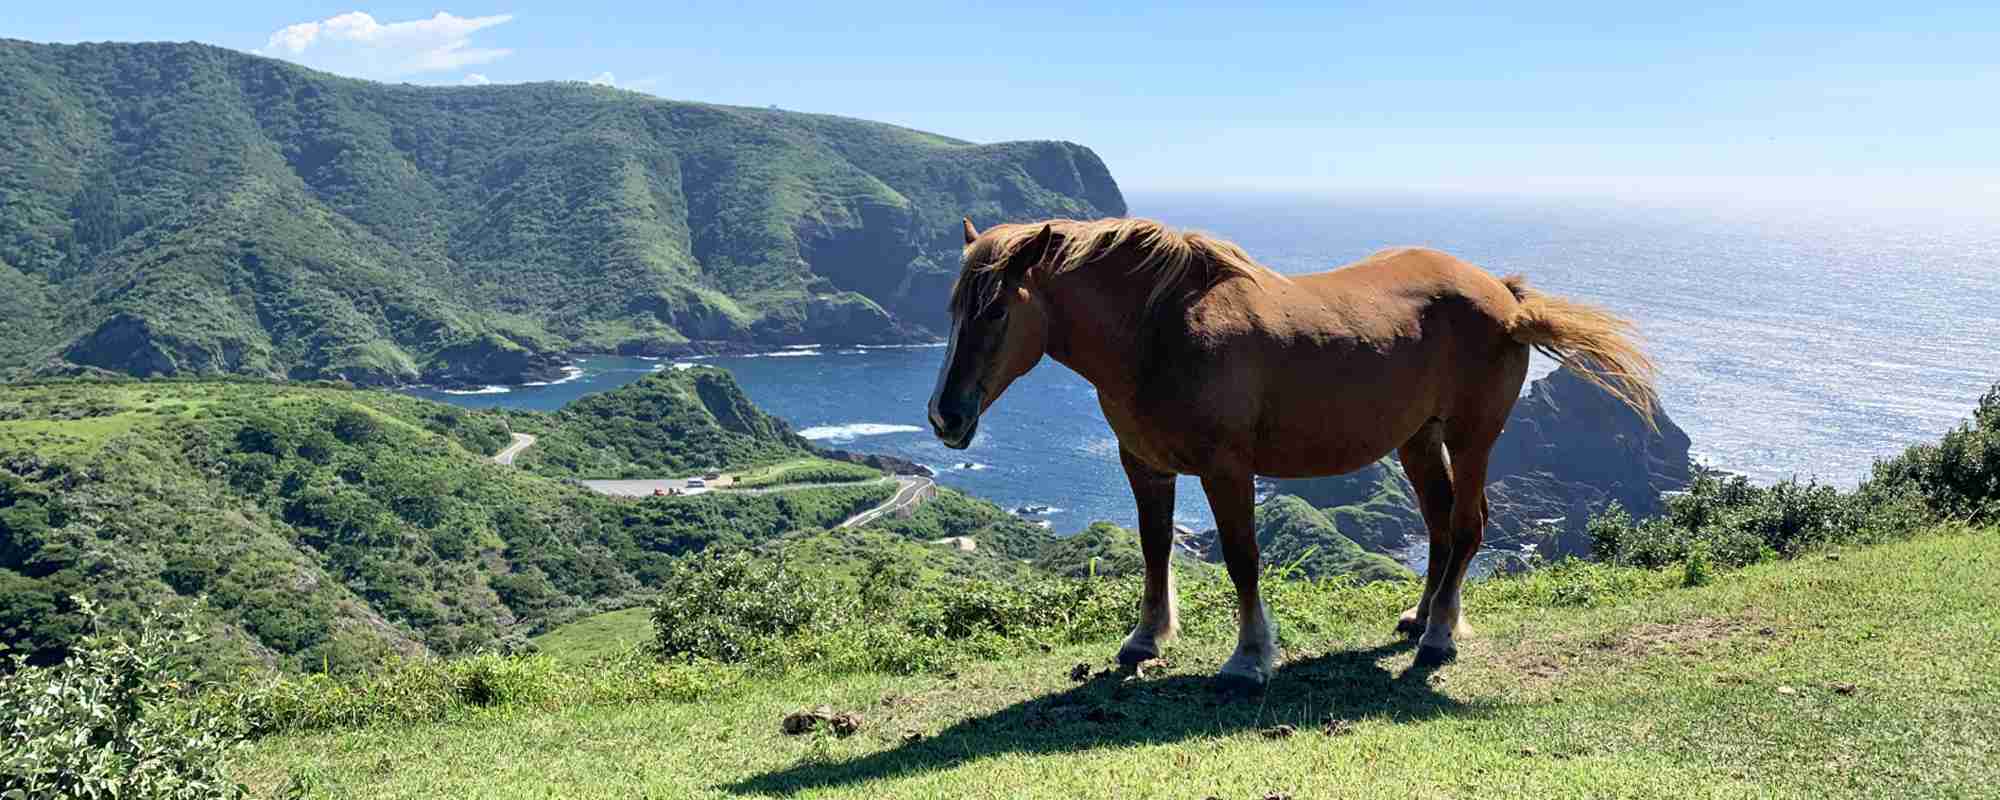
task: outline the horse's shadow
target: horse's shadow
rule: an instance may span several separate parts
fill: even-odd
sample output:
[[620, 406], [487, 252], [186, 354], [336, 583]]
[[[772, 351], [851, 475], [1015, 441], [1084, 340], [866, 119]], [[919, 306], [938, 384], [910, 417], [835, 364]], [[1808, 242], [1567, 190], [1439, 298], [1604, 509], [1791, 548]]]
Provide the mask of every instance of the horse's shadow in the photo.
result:
[[[1412, 642], [1404, 640], [1364, 650], [1335, 651], [1279, 667], [1266, 692], [1250, 697], [1219, 695], [1208, 675], [1182, 675], [1127, 681], [1123, 673], [1104, 672], [1067, 691], [1025, 700], [981, 717], [968, 718], [931, 737], [868, 756], [837, 763], [805, 763], [720, 787], [737, 794], [785, 794], [946, 768], [1002, 754], [1075, 752], [1093, 748], [1165, 743], [1255, 729], [1270, 730], [1273, 735], [1321, 736], [1352, 720], [1365, 718], [1407, 722], [1448, 714], [1478, 713], [1481, 709], [1436, 692], [1429, 679], [1435, 668], [1412, 666], [1394, 674], [1377, 662], [1410, 649]], [[1273, 730], [1279, 725], [1292, 725], [1295, 731]]]

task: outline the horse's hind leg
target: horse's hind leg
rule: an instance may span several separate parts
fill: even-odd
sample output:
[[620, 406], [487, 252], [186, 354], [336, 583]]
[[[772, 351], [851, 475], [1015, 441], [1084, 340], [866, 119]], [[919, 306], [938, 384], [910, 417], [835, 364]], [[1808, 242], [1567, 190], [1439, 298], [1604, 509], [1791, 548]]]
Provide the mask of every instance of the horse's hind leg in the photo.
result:
[[[1470, 631], [1463, 618], [1461, 602], [1462, 587], [1469, 566], [1481, 545], [1489, 514], [1485, 494], [1485, 478], [1492, 445], [1498, 434], [1498, 424], [1490, 430], [1467, 431], [1462, 439], [1455, 431], [1451, 450], [1451, 470], [1455, 493], [1450, 519], [1452, 542], [1451, 558], [1431, 596], [1424, 632], [1419, 640], [1418, 664], [1440, 664], [1456, 657], [1455, 637], [1469, 635]], [[1431, 572], [1439, 572], [1439, 564], [1432, 562]]]
[[1145, 563], [1145, 578], [1140, 621], [1118, 651], [1117, 660], [1125, 666], [1133, 666], [1159, 655], [1161, 645], [1175, 637], [1178, 631], [1176, 600], [1170, 562], [1173, 535], [1172, 516], [1175, 497], [1175, 475], [1155, 470], [1140, 463], [1121, 447], [1121, 459], [1137, 504], [1142, 552]]
[[1451, 522], [1453, 503], [1453, 487], [1440, 422], [1433, 420], [1426, 424], [1398, 450], [1399, 458], [1414, 490], [1429, 536], [1429, 553], [1424, 592], [1418, 604], [1402, 613], [1396, 630], [1413, 636], [1421, 634], [1425, 629], [1433, 596], [1447, 571], [1453, 552]]

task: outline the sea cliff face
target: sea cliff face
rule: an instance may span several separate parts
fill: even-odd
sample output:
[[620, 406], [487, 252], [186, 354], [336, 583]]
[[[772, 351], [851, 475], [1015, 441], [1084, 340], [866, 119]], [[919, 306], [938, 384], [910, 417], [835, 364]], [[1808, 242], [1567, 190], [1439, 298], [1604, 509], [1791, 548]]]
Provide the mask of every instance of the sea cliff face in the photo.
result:
[[882, 344], [930, 339], [943, 325], [943, 297], [959, 265], [961, 216], [985, 225], [1012, 220], [1123, 215], [1126, 202], [1102, 161], [1086, 147], [1064, 142], [974, 143], [888, 125], [813, 114], [670, 101], [576, 82], [473, 87], [388, 85], [340, 78], [275, 60], [197, 44], [48, 45], [0, 39], [0, 118], [14, 134], [0, 141], [0, 286], [6, 290], [0, 377], [102, 370], [139, 376], [242, 375], [303, 379], [344, 377], [360, 384], [516, 382], [548, 378], [567, 352], [674, 354], [806, 343]]

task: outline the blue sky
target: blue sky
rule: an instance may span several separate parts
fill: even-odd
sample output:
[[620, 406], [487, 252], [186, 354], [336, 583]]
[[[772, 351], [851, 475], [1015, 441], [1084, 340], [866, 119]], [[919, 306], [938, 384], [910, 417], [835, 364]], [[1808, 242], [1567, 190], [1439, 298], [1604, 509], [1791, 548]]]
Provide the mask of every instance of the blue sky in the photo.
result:
[[41, 41], [194, 40], [271, 55], [361, 78], [441, 84], [597, 79], [663, 97], [834, 113], [887, 121], [979, 141], [1056, 137], [1090, 145], [1133, 190], [1267, 189], [1314, 192], [1397, 190], [1823, 200], [1890, 206], [2000, 205], [2000, 3], [1924, 8], [1912, 3], [1510, 4], [1500, 10], [1457, 10], [1435, 3], [1108, 6], [930, 3], [653, 3], [628, 0], [439, 0], [449, 5], [96, 0], [83, 14], [65, 3], [19, 3], [0, 17], [0, 35]]

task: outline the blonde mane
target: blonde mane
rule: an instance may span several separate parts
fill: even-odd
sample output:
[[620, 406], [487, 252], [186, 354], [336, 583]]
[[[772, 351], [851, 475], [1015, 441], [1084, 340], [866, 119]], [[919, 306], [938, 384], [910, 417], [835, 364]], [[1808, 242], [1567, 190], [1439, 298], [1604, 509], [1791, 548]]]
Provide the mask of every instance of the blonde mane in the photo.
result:
[[952, 309], [962, 309], [990, 301], [996, 282], [967, 280], [1001, 271], [1048, 224], [1060, 235], [1059, 248], [1032, 269], [1039, 269], [1045, 279], [1103, 260], [1108, 255], [1129, 248], [1137, 256], [1127, 273], [1153, 282], [1145, 307], [1148, 314], [1172, 297], [1194, 294], [1232, 276], [1256, 280], [1282, 277], [1258, 263], [1234, 243], [1195, 232], [1178, 231], [1152, 220], [1140, 218], [1110, 218], [1088, 221], [1058, 219], [1037, 223], [997, 226], [969, 247], [967, 264], [952, 291]]

